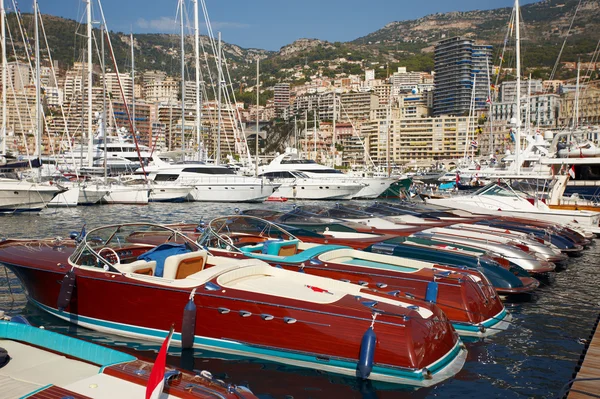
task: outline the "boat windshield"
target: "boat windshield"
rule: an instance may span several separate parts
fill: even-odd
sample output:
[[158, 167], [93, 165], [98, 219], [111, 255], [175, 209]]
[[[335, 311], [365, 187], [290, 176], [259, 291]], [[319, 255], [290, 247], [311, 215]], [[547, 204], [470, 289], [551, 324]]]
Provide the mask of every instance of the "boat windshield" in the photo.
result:
[[306, 174], [302, 172], [298, 171], [290, 171], [290, 172], [294, 177], [298, 178], [309, 179], [310, 177]]
[[199, 245], [179, 231], [160, 225], [145, 223], [134, 223], [105, 226], [91, 230], [87, 233], [83, 232], [79, 238], [80, 243], [69, 259], [70, 265], [104, 268], [105, 270], [118, 271], [114, 266], [118, 264], [124, 264], [134, 262], [141, 255], [161, 244], [168, 243], [181, 247], [188, 251], [197, 251], [201, 249]]
[[238, 248], [248, 245], [252, 245], [269, 240], [294, 240], [297, 238], [287, 231], [271, 222], [256, 217], [244, 215], [238, 215], [213, 219], [207, 226], [197, 241], [200, 246], [207, 248], [217, 248], [241, 252]]
[[485, 187], [476, 192], [475, 195], [502, 196], [500, 197], [518, 197], [522, 196], [526, 198], [529, 196], [525, 193], [503, 185], [496, 184], [492, 184]]

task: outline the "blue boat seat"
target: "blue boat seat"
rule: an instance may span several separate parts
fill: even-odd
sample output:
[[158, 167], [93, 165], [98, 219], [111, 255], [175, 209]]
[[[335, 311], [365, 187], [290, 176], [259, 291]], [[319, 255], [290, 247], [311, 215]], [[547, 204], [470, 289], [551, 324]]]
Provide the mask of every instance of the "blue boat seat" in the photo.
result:
[[168, 243], [164, 243], [159, 245], [151, 250], [137, 257], [138, 260], [144, 260], [148, 262], [156, 261], [156, 266], [154, 270], [154, 275], [158, 277], [162, 277], [163, 276], [165, 260], [170, 256], [175, 255], [191, 252], [184, 244]]
[[267, 240], [262, 243], [262, 254], [270, 255], [283, 256], [290, 256], [296, 254], [298, 249], [299, 240], [295, 239], [296, 240], [286, 240], [288, 241], [280, 240]]

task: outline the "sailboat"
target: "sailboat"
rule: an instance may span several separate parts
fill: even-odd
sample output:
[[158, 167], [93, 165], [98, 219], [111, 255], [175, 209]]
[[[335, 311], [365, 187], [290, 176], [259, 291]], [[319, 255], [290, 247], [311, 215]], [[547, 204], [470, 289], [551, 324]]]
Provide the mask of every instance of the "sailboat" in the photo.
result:
[[[149, 181], [158, 184], [160, 188], [165, 182], [181, 186], [189, 186], [193, 187], [188, 197], [195, 201], [222, 202], [262, 202], [272, 194], [279, 185], [259, 178], [242, 176], [238, 175], [231, 169], [218, 164], [220, 156], [220, 137], [217, 142], [216, 164], [212, 164], [196, 161], [178, 161], [167, 162], [160, 158], [165, 154], [153, 155], [150, 165], [138, 169], [136, 173], [141, 174], [145, 173]], [[184, 79], [185, 73], [184, 67], [185, 59], [183, 40], [183, 2], [180, 0], [182, 46], [181, 46], [182, 80]], [[182, 144], [185, 145], [184, 129], [185, 123], [185, 86], [182, 82], [181, 88], [182, 92]], [[218, 55], [219, 63], [217, 67], [221, 76], [221, 54]], [[220, 100], [221, 87], [220, 83], [218, 89]], [[199, 3], [195, 2], [193, 6], [197, 9]], [[197, 33], [198, 17], [195, 21]], [[185, 148], [182, 148], [182, 153], [185, 153]], [[197, 77], [200, 71], [196, 71]]]
[[[50, 185], [46, 183], [34, 183], [17, 179], [12, 176], [0, 177], [0, 213], [8, 212], [13, 213], [33, 211], [38, 211], [44, 208], [52, 199], [55, 195], [64, 190], [54, 185]], [[2, 100], [2, 152], [6, 154], [6, 115], [7, 111], [6, 102], [6, 82], [7, 64], [5, 30], [5, 14], [4, 1], [0, 0], [0, 6], [2, 53], [2, 91], [3, 95]], [[40, 78], [38, 24], [38, 5], [36, 0], [34, 3], [35, 10], [36, 54], [36, 107], [37, 131], [38, 137], [36, 151], [37, 156], [41, 158], [41, 136], [40, 113], [41, 109], [40, 94]]]

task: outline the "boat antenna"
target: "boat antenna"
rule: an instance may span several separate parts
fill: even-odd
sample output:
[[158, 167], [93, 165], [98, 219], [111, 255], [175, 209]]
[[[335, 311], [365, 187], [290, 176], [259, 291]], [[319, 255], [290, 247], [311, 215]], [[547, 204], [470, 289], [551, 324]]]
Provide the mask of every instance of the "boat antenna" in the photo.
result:
[[184, 24], [184, 4], [183, 0], [179, 0], [180, 16], [180, 29], [181, 61], [181, 126], [181, 135], [182, 145], [181, 143], [183, 161], [185, 159], [185, 152], [186, 148], [185, 143], [185, 47]]
[[102, 74], [103, 96], [102, 121], [103, 144], [104, 162], [104, 176], [105, 182], [107, 179], [107, 171], [108, 167], [107, 160], [107, 146], [106, 105], [106, 91], [105, 58], [104, 35], [104, 24], [101, 24], [101, 62]]
[[[41, 142], [42, 136], [41, 129], [42, 131], [41, 120], [41, 89], [40, 85], [41, 81], [40, 76], [40, 55], [38, 22], [39, 6], [38, 1], [34, 0], [35, 40], [35, 52], [36, 94], [36, 110], [35, 114], [36, 120], [36, 153], [41, 165]], [[41, 177], [41, 166], [38, 170], [38, 177]]]
[[519, 1], [515, 0], [515, 21], [516, 43], [516, 50], [515, 48], [516, 56], [516, 122], [515, 145], [516, 174], [520, 176], [521, 166], [520, 141], [521, 139], [521, 121], [520, 98], [521, 71], [520, 58], [520, 18]]
[[5, 13], [4, 0], [0, 0], [1, 36], [2, 56], [2, 65], [1, 69], [2, 79], [2, 116], [0, 136], [0, 155], [6, 155], [6, 125], [7, 121], [6, 114], [7, 106], [6, 85], [7, 87], [6, 76], [7, 66], [6, 61], [6, 32]]
[[259, 100], [260, 88], [259, 67], [260, 59], [257, 55], [256, 64], [257, 71], [256, 90], [257, 101], [256, 104], [256, 129], [255, 150], [255, 154], [256, 158], [255, 165], [255, 176], [258, 177], [259, 152], [259, 106], [260, 102]]

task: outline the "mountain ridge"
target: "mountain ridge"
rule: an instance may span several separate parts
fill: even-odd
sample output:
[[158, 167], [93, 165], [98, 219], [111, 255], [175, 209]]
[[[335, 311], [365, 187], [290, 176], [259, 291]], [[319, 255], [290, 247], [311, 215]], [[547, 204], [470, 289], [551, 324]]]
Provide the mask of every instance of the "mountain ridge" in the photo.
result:
[[[367, 68], [376, 70], [377, 77], [385, 77], [398, 66], [407, 66], [408, 70], [432, 71], [433, 67], [433, 48], [436, 42], [444, 37], [463, 36], [493, 45], [497, 58], [507, 32], [512, 8], [505, 8], [489, 10], [458, 11], [432, 14], [416, 19], [391, 22], [376, 31], [347, 42], [329, 42], [325, 40], [303, 38], [281, 47], [278, 52], [254, 48], [244, 48], [235, 44], [223, 43], [229, 70], [236, 87], [253, 85], [255, 78], [255, 58], [261, 57], [261, 77], [263, 88], [272, 86], [278, 82], [288, 82], [293, 85], [302, 84], [315, 76], [336, 77], [364, 72]], [[521, 12], [524, 23], [522, 29], [523, 67], [533, 72], [546, 73], [554, 65], [579, 1], [575, 0], [545, 0], [521, 6]], [[179, 36], [174, 34], [149, 34], [134, 34], [136, 49], [136, 69], [140, 71], [158, 69], [174, 76], [180, 75]], [[583, 0], [574, 19], [571, 33], [562, 55], [562, 61], [576, 61], [580, 56], [583, 61], [596, 47], [595, 33], [600, 31], [600, 5], [598, 1]], [[44, 24], [53, 57], [67, 68], [84, 54], [85, 37], [75, 34], [79, 25], [76, 21], [44, 14]], [[120, 32], [111, 32], [112, 41], [120, 69], [127, 72], [130, 61], [129, 36]], [[186, 36], [186, 59], [188, 73], [193, 76], [192, 37]], [[12, 37], [19, 37], [15, 14], [7, 14]], [[22, 14], [23, 24], [30, 33], [33, 25], [31, 14]], [[208, 38], [202, 36], [202, 44], [209, 46]], [[214, 56], [208, 55], [211, 60], [214, 65]]]

